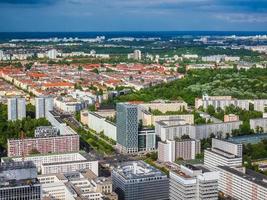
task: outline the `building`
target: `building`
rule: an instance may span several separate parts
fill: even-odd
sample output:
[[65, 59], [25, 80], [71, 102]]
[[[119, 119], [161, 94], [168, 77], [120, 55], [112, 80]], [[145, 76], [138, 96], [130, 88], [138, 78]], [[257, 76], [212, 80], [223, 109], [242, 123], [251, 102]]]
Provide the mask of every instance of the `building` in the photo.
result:
[[239, 121], [239, 116], [234, 114], [227, 114], [229, 115], [224, 115], [224, 122], [230, 122]]
[[205, 149], [204, 154], [204, 165], [211, 170], [218, 170], [218, 166], [227, 166], [231, 167], [242, 166], [242, 144], [238, 144], [223, 140], [221, 140], [213, 138], [212, 141], [212, 148], [210, 149]]
[[156, 137], [155, 130], [153, 129], [143, 129], [138, 131], [138, 150], [139, 152], [143, 152], [154, 151], [156, 148]]
[[7, 143], [8, 149], [8, 157], [27, 156], [33, 153], [47, 154], [48, 153], [61, 153], [72, 152], [76, 152], [80, 150], [80, 144], [79, 135], [77, 134], [74, 134], [70, 135], [62, 135], [47, 137], [28, 138], [20, 139], [8, 139]]
[[133, 104], [125, 103], [118, 103], [117, 106], [117, 135], [117, 142], [118, 148], [121, 152], [128, 153], [134, 153], [138, 152], [138, 109], [137, 105]]
[[20, 98], [14, 97], [16, 98], [12, 98], [8, 99], [8, 120], [13, 120], [11, 121], [19, 120], [23, 120], [21, 119], [26, 118], [26, 102], [25, 98]]
[[175, 141], [173, 140], [168, 140], [164, 141], [158, 142], [158, 161], [163, 162], [174, 162], [175, 160]]
[[258, 118], [256, 119], [250, 119], [250, 128], [254, 130], [257, 133], [267, 133], [267, 118]]
[[212, 172], [202, 166], [185, 165], [181, 165], [180, 168], [170, 171], [170, 178], [169, 199], [172, 200], [218, 200], [218, 188], [219, 172]]
[[51, 137], [60, 135], [58, 133], [58, 129], [54, 127], [50, 126], [40, 126], [35, 129], [35, 134], [33, 135], [37, 138], [38, 137]]
[[58, 51], [56, 49], [52, 49], [47, 52], [47, 57], [50, 59], [56, 59], [58, 55]]
[[43, 118], [47, 118], [48, 114], [48, 112], [53, 110], [54, 105], [54, 101], [52, 97], [37, 97], [35, 98], [36, 114], [36, 119]]
[[41, 200], [42, 196], [41, 185], [37, 179], [37, 172], [36, 168], [32, 162], [9, 162], [5, 163], [1, 163], [0, 166], [0, 200], [23, 200], [21, 199], [30, 200]]
[[86, 108], [87, 108], [88, 104], [87, 102], [83, 100], [79, 100], [75, 99], [71, 96], [64, 96], [66, 97], [59, 96], [61, 97], [57, 97], [54, 101], [54, 104], [56, 108], [64, 112], [69, 113], [73, 113], [78, 112]]
[[130, 54], [128, 54], [128, 59], [141, 60], [142, 58], [142, 54], [140, 50], [134, 50], [134, 52]]
[[112, 187], [112, 183], [111, 179], [102, 177], [98, 177], [89, 170], [84, 170], [86, 171], [78, 172], [63, 173], [53, 174], [39, 175], [38, 178], [42, 184], [43, 196], [48, 198], [60, 200], [75, 200], [79, 199], [102, 200], [118, 200], [117, 195], [113, 192]]
[[210, 124], [206, 124], [194, 125], [188, 124], [183, 120], [176, 119], [174, 120], [164, 120], [156, 122], [155, 131], [156, 131], [156, 135], [161, 138], [162, 141], [169, 140], [173, 140], [176, 138], [180, 138], [184, 135], [188, 135], [190, 138], [199, 140], [205, 138], [207, 138], [212, 134], [219, 137], [226, 137], [226, 133], [231, 134], [233, 130], [239, 129], [239, 128], [242, 123], [242, 121], [225, 122], [218, 122]]
[[205, 94], [205, 95], [202, 96], [202, 98], [196, 98], [195, 101], [195, 108], [198, 109], [201, 107], [205, 108], [206, 110], [208, 106], [213, 106], [215, 109], [220, 108], [224, 110], [225, 108], [231, 105], [233, 105], [236, 107], [238, 107], [244, 110], [249, 110], [249, 106], [250, 100], [241, 100], [233, 98], [230, 96], [209, 96]]
[[234, 199], [243, 200], [249, 200], [253, 199], [258, 200], [265, 200], [267, 196], [267, 176], [249, 169], [242, 167], [219, 166], [220, 172], [220, 180], [219, 189], [223, 194], [225, 197], [229, 197]]
[[118, 195], [120, 200], [135, 200], [139, 199], [146, 200], [167, 200], [169, 195], [169, 181], [167, 176], [157, 169], [149, 165], [142, 161], [137, 161], [135, 162], [127, 162], [122, 164], [116, 168], [112, 169], [112, 181], [114, 190]]
[[254, 102], [254, 110], [257, 111], [263, 112], [267, 112], [267, 99], [255, 99]]
[[201, 152], [201, 148], [200, 141], [198, 140], [189, 139], [185, 139], [183, 140], [174, 140], [176, 141], [167, 140], [162, 142], [158, 142], [158, 160], [161, 162], [173, 162], [177, 159], [190, 160], [195, 159], [196, 155], [200, 153]]

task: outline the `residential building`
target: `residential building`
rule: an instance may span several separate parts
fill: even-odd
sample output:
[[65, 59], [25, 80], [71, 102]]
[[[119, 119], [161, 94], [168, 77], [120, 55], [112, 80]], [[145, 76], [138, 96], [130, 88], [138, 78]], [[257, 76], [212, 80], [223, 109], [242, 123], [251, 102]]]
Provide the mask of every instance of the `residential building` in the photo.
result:
[[8, 139], [7, 144], [8, 148], [8, 157], [25, 156], [27, 156], [35, 152], [35, 151], [42, 154], [53, 153], [58, 153], [75, 152], [79, 151], [80, 147], [80, 143], [79, 136], [78, 134], [74, 134], [70, 135], [63, 135], [47, 137], [30, 138], [18, 139]]
[[188, 135], [190, 138], [199, 140], [205, 138], [207, 138], [212, 134], [219, 137], [226, 137], [226, 133], [231, 134], [233, 130], [238, 129], [242, 123], [242, 121], [224, 122], [218, 122], [210, 124], [206, 124], [194, 125], [188, 124], [183, 120], [178, 120], [180, 119], [176, 120], [164, 120], [156, 122], [155, 131], [156, 131], [156, 135], [160, 137], [162, 141], [169, 140], [173, 140], [176, 138], [180, 138], [184, 135]]
[[257, 133], [267, 133], [267, 118], [257, 118], [255, 119], [250, 119], [250, 128], [254, 130]]
[[0, 166], [0, 200], [36, 200], [41, 200], [42, 198], [41, 185], [37, 179], [37, 172], [36, 168], [32, 162], [9, 162], [5, 163], [1, 163]]
[[133, 104], [125, 103], [118, 103], [117, 106], [117, 135], [117, 142], [118, 148], [121, 152], [128, 153], [134, 153], [138, 152], [138, 109], [137, 105]]
[[205, 149], [204, 154], [204, 165], [210, 169], [211, 170], [218, 170], [218, 166], [227, 166], [231, 167], [242, 166], [242, 144], [229, 142], [230, 141], [221, 140], [213, 138], [212, 141], [212, 145], [211, 149]]
[[21, 120], [26, 117], [26, 102], [25, 98], [21, 98], [16, 97], [8, 99], [8, 120], [12, 120], [13, 121], [17, 120]]
[[78, 112], [86, 108], [87, 108], [88, 104], [86, 101], [74, 99], [74, 98], [70, 96], [64, 96], [66, 97], [59, 96], [61, 97], [57, 97], [54, 101], [54, 104], [56, 108], [67, 113], [73, 113]]
[[239, 121], [239, 116], [234, 114], [227, 114], [229, 115], [224, 115], [224, 122], [230, 122]]
[[170, 178], [169, 199], [172, 200], [218, 200], [218, 188], [219, 172], [212, 172], [202, 166], [185, 165], [181, 165], [180, 168], [175, 169], [170, 171]]
[[43, 118], [47, 118], [48, 116], [48, 112], [53, 110], [54, 105], [54, 101], [52, 97], [37, 97], [35, 98], [36, 114], [36, 119]]
[[219, 166], [220, 174], [220, 179], [219, 190], [222, 192], [224, 196], [232, 199], [243, 200], [249, 200], [253, 199], [258, 200], [265, 200], [267, 196], [267, 176], [249, 169], [242, 167]]
[[130, 54], [128, 54], [128, 59], [141, 60], [142, 58], [142, 54], [140, 50], [134, 50], [134, 52]]
[[254, 102], [254, 110], [257, 111], [263, 112], [267, 112], [267, 99], [255, 99]]
[[198, 140], [188, 139], [180, 140], [178, 139], [174, 141], [168, 140], [162, 142], [158, 142], [158, 160], [161, 162], [172, 162], [176, 160], [177, 159], [190, 160], [195, 159], [196, 155], [200, 153], [201, 152], [200, 145], [200, 141]]
[[151, 110], [158, 110], [163, 113], [165, 113], [169, 111], [180, 111], [187, 110], [188, 106], [186, 102], [182, 101], [170, 101], [160, 100], [156, 100], [149, 103], [140, 103], [139, 106], [144, 109], [148, 111]]
[[142, 161], [136, 161], [132, 162], [127, 162], [120, 165], [112, 170], [112, 179], [113, 187], [114, 191], [118, 194], [120, 200], [135, 200], [139, 199], [146, 200], [167, 200], [169, 195], [169, 181], [167, 176], [157, 169]]
[[47, 52], [47, 57], [50, 59], [56, 59], [58, 55], [58, 51], [56, 49], [52, 49]]
[[51, 137], [60, 135], [58, 133], [58, 129], [56, 127], [48, 126], [40, 126], [36, 128], [35, 131], [34, 135], [36, 138], [39, 137]]

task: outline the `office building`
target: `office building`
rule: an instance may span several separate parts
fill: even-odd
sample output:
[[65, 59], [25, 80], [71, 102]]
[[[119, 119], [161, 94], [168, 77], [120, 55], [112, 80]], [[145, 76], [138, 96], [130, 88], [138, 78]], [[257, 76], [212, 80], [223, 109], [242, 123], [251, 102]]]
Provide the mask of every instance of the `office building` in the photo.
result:
[[195, 159], [197, 154], [201, 153], [201, 147], [200, 142], [199, 140], [187, 139], [181, 140], [179, 139], [174, 141], [168, 140], [162, 142], [158, 142], [158, 160], [161, 162], [172, 162], [176, 160], [177, 159], [190, 160]]
[[167, 176], [157, 169], [149, 165], [142, 161], [138, 161], [134, 162], [127, 162], [120, 165], [112, 170], [112, 181], [114, 190], [118, 195], [120, 200], [135, 200], [139, 199], [146, 200], [167, 200], [169, 195], [169, 181]]
[[119, 150], [124, 153], [134, 153], [138, 152], [138, 109], [137, 105], [126, 103], [118, 103], [117, 106], [117, 145]]
[[145, 152], [154, 151], [156, 148], [156, 137], [155, 130], [153, 129], [143, 129], [138, 131], [138, 151], [141, 152]]
[[27, 156], [33, 153], [47, 154], [48, 153], [58, 153], [75, 152], [79, 151], [80, 147], [79, 136], [78, 134], [74, 134], [70, 135], [63, 135], [47, 137], [28, 138], [22, 139], [8, 139], [7, 143], [8, 149], [8, 157], [12, 157], [23, 156], [21, 155]]
[[220, 174], [220, 180], [219, 189], [222, 194], [230, 199], [245, 200], [266, 200], [267, 196], [267, 176], [249, 169], [242, 167], [219, 166]]
[[227, 141], [213, 138], [212, 141], [212, 148], [210, 149], [205, 149], [204, 154], [204, 165], [210, 169], [211, 170], [218, 170], [218, 166], [227, 166], [231, 167], [242, 166], [242, 144], [234, 143]]
[[43, 118], [47, 118], [48, 114], [48, 112], [53, 110], [54, 104], [53, 106], [54, 102], [54, 101], [52, 97], [39, 97], [35, 98], [36, 114], [36, 119]]
[[169, 199], [172, 200], [218, 200], [218, 188], [219, 172], [212, 172], [202, 166], [185, 165], [181, 165], [179, 168], [177, 165], [177, 169], [170, 171], [170, 178]]
[[41, 200], [42, 198], [41, 185], [37, 179], [37, 172], [36, 168], [32, 162], [8, 162], [6, 163], [1, 163], [0, 166], [0, 200]]
[[14, 97], [16, 98], [12, 98], [8, 99], [8, 120], [14, 121], [17, 120], [21, 120], [26, 117], [26, 100], [24, 98], [20, 98]]

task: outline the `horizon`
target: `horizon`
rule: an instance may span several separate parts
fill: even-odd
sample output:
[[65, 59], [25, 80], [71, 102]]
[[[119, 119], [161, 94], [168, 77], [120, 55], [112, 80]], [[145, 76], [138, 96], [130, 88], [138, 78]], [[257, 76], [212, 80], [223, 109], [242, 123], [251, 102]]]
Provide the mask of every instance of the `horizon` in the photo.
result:
[[101, 0], [97, 2], [92, 0], [58, 0], [54, 1], [50, 0], [2, 0], [0, 3], [0, 16], [5, 25], [0, 27], [0, 32], [99, 32], [146, 31], [208, 31], [249, 31], [253, 30], [262, 31], [267, 31], [267, 2], [263, 0], [256, 0], [252, 2], [248, 0], [159, 0], [148, 1], [138, 0], [133, 1], [125, 0], [115, 0], [111, 1]]

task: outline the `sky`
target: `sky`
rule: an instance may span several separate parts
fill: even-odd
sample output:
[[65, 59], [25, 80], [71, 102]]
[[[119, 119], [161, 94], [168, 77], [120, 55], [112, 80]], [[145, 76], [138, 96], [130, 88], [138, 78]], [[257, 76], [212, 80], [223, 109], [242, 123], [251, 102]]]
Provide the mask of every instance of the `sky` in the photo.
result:
[[0, 0], [0, 32], [28, 32], [87, 31], [198, 31], [267, 31], [267, 0]]

